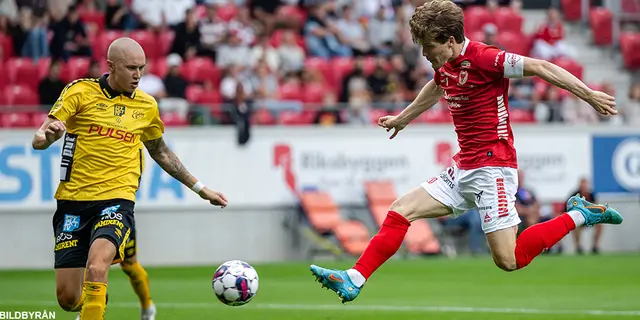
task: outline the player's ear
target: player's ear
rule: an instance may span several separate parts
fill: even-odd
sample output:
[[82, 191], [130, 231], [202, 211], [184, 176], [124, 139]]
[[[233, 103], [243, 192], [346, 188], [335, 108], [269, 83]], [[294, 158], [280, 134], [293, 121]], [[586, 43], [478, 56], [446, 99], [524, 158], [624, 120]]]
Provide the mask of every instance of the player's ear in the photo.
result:
[[107, 64], [108, 70], [111, 75], [115, 69], [115, 63], [111, 60], [107, 60]]

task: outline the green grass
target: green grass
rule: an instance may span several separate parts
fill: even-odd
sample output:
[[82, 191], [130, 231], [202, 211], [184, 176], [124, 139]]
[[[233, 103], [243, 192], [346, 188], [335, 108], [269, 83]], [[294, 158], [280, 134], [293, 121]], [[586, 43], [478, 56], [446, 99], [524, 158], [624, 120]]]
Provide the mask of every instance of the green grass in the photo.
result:
[[[397, 319], [495, 319], [629, 319], [640, 318], [640, 255], [623, 256], [543, 256], [538, 258], [526, 269], [513, 273], [506, 273], [495, 267], [489, 258], [461, 258], [454, 260], [439, 258], [391, 261], [380, 269], [366, 286], [358, 299], [344, 306], [333, 293], [323, 290], [313, 279], [306, 263], [255, 265], [260, 277], [260, 289], [254, 301], [244, 307], [227, 307], [216, 301], [211, 288], [211, 279], [215, 266], [204, 268], [148, 268], [151, 281], [152, 296], [158, 307], [158, 319], [217, 319], [268, 320], [295, 319], [314, 320], [347, 319], [387, 320], [393, 317]], [[56, 305], [54, 276], [53, 271], [0, 271], [0, 310], [48, 310], [57, 312], [57, 319], [74, 319], [75, 314], [66, 314]], [[105, 319], [139, 319], [139, 306], [126, 277], [117, 267], [110, 272], [109, 291], [110, 298]], [[345, 268], [350, 266], [351, 262], [332, 262], [321, 266]]]

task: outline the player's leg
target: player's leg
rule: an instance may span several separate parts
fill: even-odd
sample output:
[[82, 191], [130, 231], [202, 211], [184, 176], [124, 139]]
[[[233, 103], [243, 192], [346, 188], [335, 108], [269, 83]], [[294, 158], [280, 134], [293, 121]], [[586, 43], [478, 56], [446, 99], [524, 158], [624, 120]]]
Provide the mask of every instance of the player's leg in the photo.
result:
[[130, 283], [139, 300], [141, 307], [141, 320], [155, 320], [156, 309], [151, 297], [148, 275], [146, 271], [141, 265], [137, 259], [135, 239], [133, 239], [127, 243], [125, 247], [125, 259], [120, 264], [123, 271], [129, 278]]
[[57, 201], [57, 209], [52, 219], [54, 235], [54, 268], [56, 271], [56, 294], [58, 302], [61, 308], [66, 311], [79, 311], [84, 300], [84, 294], [83, 285], [85, 269], [89, 247], [91, 223], [90, 225], [90, 218], [86, 218], [83, 211], [84, 206], [78, 202], [68, 201]]
[[84, 298], [83, 284], [84, 280], [84, 268], [60, 268], [55, 271], [56, 277], [56, 294], [58, 303], [63, 310], [73, 312], [80, 311]]
[[119, 259], [124, 259], [125, 244], [128, 242], [131, 231], [133, 208], [133, 202], [123, 200], [97, 201], [93, 207], [96, 213], [92, 224], [91, 245], [89, 251], [84, 285], [86, 297], [81, 312], [80, 319], [85, 320], [104, 319], [104, 314], [106, 307], [106, 299], [108, 272], [114, 260]]
[[453, 180], [455, 169], [451, 168], [441, 174], [439, 178], [434, 178], [409, 192], [398, 199], [392, 204], [379, 232], [371, 239], [367, 247], [354, 266], [346, 271], [327, 269], [312, 265], [310, 269], [318, 281], [325, 287], [337, 293], [343, 302], [352, 301], [359, 295], [360, 289], [373, 273], [384, 263], [395, 254], [402, 244], [411, 222], [423, 218], [434, 218], [452, 214], [452, 208], [460, 207], [463, 200]]

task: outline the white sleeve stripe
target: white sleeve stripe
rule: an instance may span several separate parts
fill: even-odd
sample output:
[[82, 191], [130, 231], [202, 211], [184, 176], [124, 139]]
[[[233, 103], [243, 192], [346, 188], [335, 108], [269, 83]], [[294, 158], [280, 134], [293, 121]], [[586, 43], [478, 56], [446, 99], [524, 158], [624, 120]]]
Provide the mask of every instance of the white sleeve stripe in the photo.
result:
[[524, 77], [524, 58], [518, 54], [510, 53], [506, 53], [505, 56], [503, 65], [504, 69], [504, 77], [509, 78], [520, 78]]

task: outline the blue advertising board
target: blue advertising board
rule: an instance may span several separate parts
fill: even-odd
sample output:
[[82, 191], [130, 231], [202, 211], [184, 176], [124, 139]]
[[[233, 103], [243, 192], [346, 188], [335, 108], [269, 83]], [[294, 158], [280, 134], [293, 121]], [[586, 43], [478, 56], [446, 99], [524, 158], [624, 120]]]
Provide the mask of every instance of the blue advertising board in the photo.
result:
[[627, 135], [625, 136], [594, 136], [592, 140], [593, 169], [593, 184], [594, 192], [599, 193], [640, 193], [640, 135]]

